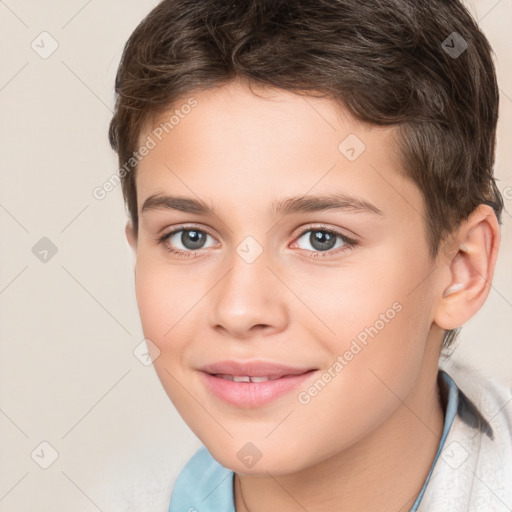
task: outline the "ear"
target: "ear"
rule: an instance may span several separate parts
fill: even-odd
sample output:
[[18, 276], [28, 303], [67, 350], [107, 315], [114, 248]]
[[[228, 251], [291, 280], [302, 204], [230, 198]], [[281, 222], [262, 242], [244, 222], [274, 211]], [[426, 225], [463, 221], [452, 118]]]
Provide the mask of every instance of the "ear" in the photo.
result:
[[443, 258], [440, 264], [446, 267], [446, 279], [443, 280], [433, 321], [442, 328], [448, 330], [459, 327], [467, 321], [481, 308], [489, 293], [492, 281], [500, 240], [500, 233], [496, 215], [490, 206], [482, 204], [477, 207], [444, 244], [446, 258]]
[[133, 250], [136, 255], [137, 249], [137, 235], [135, 232], [133, 225], [131, 221], [128, 221], [125, 227], [125, 234], [128, 242], [130, 246]]

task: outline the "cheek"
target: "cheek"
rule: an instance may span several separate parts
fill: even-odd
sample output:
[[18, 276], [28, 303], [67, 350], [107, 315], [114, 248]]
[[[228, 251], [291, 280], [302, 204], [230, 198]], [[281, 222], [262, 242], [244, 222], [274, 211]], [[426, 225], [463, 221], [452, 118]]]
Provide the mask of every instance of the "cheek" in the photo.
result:
[[200, 411], [195, 410], [183, 385], [187, 380], [185, 356], [191, 337], [191, 323], [194, 318], [194, 306], [198, 301], [201, 291], [194, 288], [200, 286], [196, 281], [183, 277], [183, 273], [152, 258], [147, 258], [139, 252], [137, 262], [135, 281], [136, 296], [144, 337], [157, 346], [157, 356], [153, 361], [153, 366], [166, 393], [187, 423], [192, 422], [195, 416], [200, 416]]
[[171, 294], [168, 290], [168, 284], [164, 276], [160, 277], [158, 272], [152, 271], [138, 265], [135, 281], [135, 290], [140, 317], [145, 336], [158, 344], [172, 324], [172, 319], [170, 313], [172, 310], [172, 303]]
[[[345, 348], [343, 344], [360, 335], [364, 339], [366, 330], [376, 325], [378, 332], [394, 332], [393, 338], [397, 343], [411, 335], [408, 333], [409, 325], [421, 320], [429, 308], [424, 296], [425, 288], [422, 284], [430, 273], [424, 255], [416, 255], [405, 247], [401, 249], [397, 243], [388, 245], [377, 250], [355, 255], [348, 263], [336, 268], [313, 268], [305, 272], [298, 272], [294, 267], [283, 280], [293, 284], [293, 289], [306, 303], [311, 313], [303, 317], [309, 326], [329, 342], [334, 352]], [[401, 314], [397, 314], [397, 309], [402, 310]], [[414, 264], [409, 263], [412, 258]]]
[[184, 329], [194, 314], [194, 306], [205, 292], [201, 289], [201, 280], [192, 279], [184, 272], [163, 263], [139, 254], [137, 261], [135, 284], [136, 297], [144, 335], [155, 343], [164, 355], [172, 344], [174, 351], [179, 350], [179, 346], [183, 336]]

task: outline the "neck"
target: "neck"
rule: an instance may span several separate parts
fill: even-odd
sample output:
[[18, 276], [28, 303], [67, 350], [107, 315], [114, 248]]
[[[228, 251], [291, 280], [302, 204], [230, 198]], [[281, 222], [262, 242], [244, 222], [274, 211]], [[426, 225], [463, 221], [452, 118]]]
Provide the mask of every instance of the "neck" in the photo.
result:
[[439, 398], [436, 374], [431, 368], [420, 373], [415, 387], [409, 395], [400, 401], [398, 408], [373, 432], [347, 449], [315, 465], [295, 473], [276, 477], [272, 476], [235, 475], [235, 506], [237, 512], [260, 512], [278, 509], [282, 512], [292, 512], [308, 510], [321, 510], [325, 512], [339, 511], [341, 503], [343, 510], [388, 511], [409, 510], [418, 495], [431, 467], [439, 444], [444, 422], [444, 415]]

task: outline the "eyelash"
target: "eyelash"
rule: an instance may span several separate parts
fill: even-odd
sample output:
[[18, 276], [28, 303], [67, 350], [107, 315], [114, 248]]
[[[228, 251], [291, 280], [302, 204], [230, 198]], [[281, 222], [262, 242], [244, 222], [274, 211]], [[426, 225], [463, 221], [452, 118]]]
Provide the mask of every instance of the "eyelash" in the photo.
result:
[[[341, 239], [345, 245], [339, 248], [326, 251], [306, 251], [313, 253], [313, 256], [307, 256], [313, 259], [325, 257], [354, 248], [358, 245], [358, 241], [326, 226], [320, 225], [303, 230], [296, 238], [299, 239], [308, 232], [321, 232], [330, 234]], [[165, 245], [168, 239], [173, 235], [182, 231], [195, 231], [209, 235], [213, 238], [215, 238], [211, 232], [205, 228], [200, 229], [193, 226], [180, 226], [180, 227], [157, 238], [158, 244]], [[166, 245], [164, 249], [180, 258], [195, 258], [190, 255], [200, 253], [201, 249], [185, 251], [174, 249]]]

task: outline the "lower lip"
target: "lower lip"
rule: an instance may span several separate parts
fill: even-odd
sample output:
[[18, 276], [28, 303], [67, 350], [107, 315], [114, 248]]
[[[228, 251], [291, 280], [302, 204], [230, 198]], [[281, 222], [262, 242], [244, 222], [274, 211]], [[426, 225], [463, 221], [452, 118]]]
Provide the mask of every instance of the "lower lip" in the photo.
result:
[[283, 377], [278, 379], [261, 382], [236, 382], [228, 380], [203, 372], [202, 373], [207, 388], [216, 396], [226, 402], [237, 407], [244, 408], [256, 408], [261, 407], [271, 402], [281, 396], [292, 391], [298, 387], [316, 371], [312, 370], [303, 374]]

